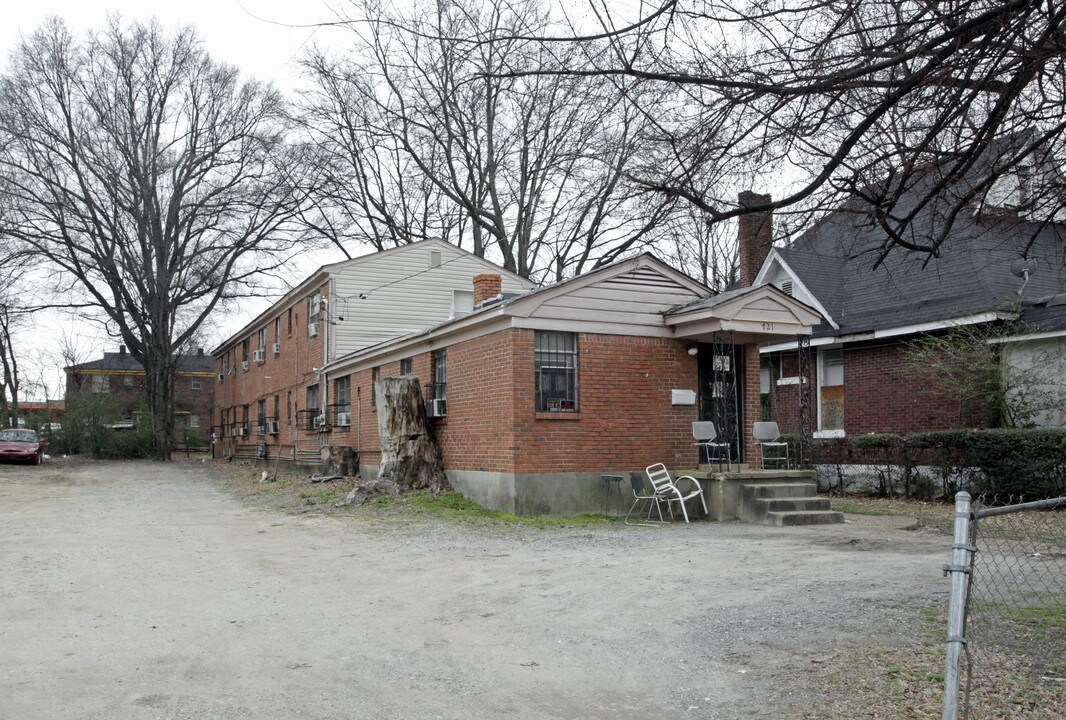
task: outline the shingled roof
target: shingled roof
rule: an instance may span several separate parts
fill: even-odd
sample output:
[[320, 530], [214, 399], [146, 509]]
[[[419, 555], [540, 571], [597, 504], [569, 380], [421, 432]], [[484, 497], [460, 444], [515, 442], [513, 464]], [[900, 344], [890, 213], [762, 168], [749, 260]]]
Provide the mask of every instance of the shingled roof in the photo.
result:
[[[936, 258], [896, 249], [878, 262], [887, 237], [867, 216], [844, 209], [832, 214], [776, 252], [839, 325], [839, 331], [822, 325], [816, 335], [845, 335], [953, 319], [990, 311], [1023, 310], [1025, 320], [1040, 318], [1044, 322], [1065, 322], [1066, 307], [1047, 300], [1066, 291], [1066, 225], [1032, 223], [1010, 213], [969, 213], [956, 217], [951, 235]], [[920, 216], [912, 232], [932, 234], [936, 227], [936, 209]], [[1012, 264], [1023, 257], [1032, 260], [1033, 268], [1023, 290], [1023, 278], [1012, 272]]]
[[[103, 358], [63, 368], [69, 372], [143, 372], [143, 366], [128, 353], [124, 351], [118, 352], [105, 352]], [[175, 356], [178, 371], [182, 373], [214, 373], [214, 362], [211, 356], [199, 354], [180, 354]]]

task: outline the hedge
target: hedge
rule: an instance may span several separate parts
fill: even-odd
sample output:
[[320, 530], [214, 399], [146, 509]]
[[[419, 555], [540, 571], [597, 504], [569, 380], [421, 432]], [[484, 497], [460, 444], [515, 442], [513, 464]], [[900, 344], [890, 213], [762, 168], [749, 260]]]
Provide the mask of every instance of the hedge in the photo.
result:
[[[874, 434], [832, 439], [815, 439], [813, 447], [815, 465], [837, 466], [838, 489], [843, 490], [846, 484], [842, 465], [871, 465], [880, 478], [876, 490], [883, 494], [901, 494], [908, 497], [928, 498], [937, 495], [950, 496], [962, 488], [976, 494], [1031, 499], [1066, 496], [1066, 429], [990, 429], [986, 430], [947, 430], [908, 435]], [[935, 477], [929, 477], [929, 467], [935, 468]]]

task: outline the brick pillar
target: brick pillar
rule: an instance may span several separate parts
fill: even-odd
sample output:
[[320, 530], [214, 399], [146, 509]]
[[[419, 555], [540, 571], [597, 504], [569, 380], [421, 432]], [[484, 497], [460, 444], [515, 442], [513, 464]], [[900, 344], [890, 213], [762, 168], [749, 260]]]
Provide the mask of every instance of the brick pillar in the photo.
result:
[[489, 300], [491, 300], [501, 295], [502, 291], [502, 279], [500, 275], [491, 273], [485, 273], [474, 276], [473, 281], [473, 302], [476, 307]]
[[753, 423], [761, 419], [760, 374], [760, 360], [759, 345], [754, 343], [744, 344], [744, 358], [743, 391], [742, 397], [744, 425], [741, 430], [744, 441], [744, 458], [750, 469], [759, 469], [761, 460], [761, 449], [754, 440], [752, 433]]
[[[739, 259], [738, 278], [740, 287], [751, 287], [772, 246], [773, 236], [772, 211], [762, 211], [741, 215], [738, 219], [738, 243]], [[746, 190], [738, 195], [738, 205], [743, 208], [767, 204], [771, 202], [771, 195], [761, 194]]]

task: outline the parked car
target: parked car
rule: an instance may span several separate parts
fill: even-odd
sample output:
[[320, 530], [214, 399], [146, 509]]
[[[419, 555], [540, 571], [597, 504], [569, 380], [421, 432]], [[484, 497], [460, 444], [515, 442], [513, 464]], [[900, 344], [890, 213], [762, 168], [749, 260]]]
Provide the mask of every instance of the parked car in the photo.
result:
[[18, 428], [0, 430], [0, 459], [15, 459], [27, 461], [37, 465], [41, 464], [44, 451], [43, 445], [35, 430]]

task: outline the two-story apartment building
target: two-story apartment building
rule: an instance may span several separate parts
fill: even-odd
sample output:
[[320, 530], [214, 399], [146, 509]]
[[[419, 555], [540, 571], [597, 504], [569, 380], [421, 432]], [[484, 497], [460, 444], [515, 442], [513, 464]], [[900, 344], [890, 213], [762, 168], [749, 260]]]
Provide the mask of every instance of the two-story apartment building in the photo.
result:
[[321, 267], [214, 350], [216, 397], [213, 424], [225, 456], [248, 457], [258, 455], [309, 460], [318, 458], [322, 446], [348, 443], [347, 431], [358, 419], [360, 404], [353, 402], [351, 386], [342, 378], [331, 378], [324, 368], [339, 357], [410, 334], [473, 311], [472, 276], [489, 272], [502, 276], [501, 293], [516, 294], [531, 290], [535, 284], [444, 241], [428, 240]]
[[[80, 392], [105, 395], [112, 399], [121, 418], [131, 420], [148, 408], [143, 365], [128, 353], [125, 346], [120, 346], [118, 352], [105, 352], [101, 359], [65, 367], [66, 379], [66, 406], [70, 405], [72, 397]], [[212, 357], [205, 355], [201, 348], [194, 354], [182, 354], [175, 357], [176, 369], [174, 403], [177, 428], [203, 429], [205, 436], [210, 422], [214, 399], [215, 382]]]

